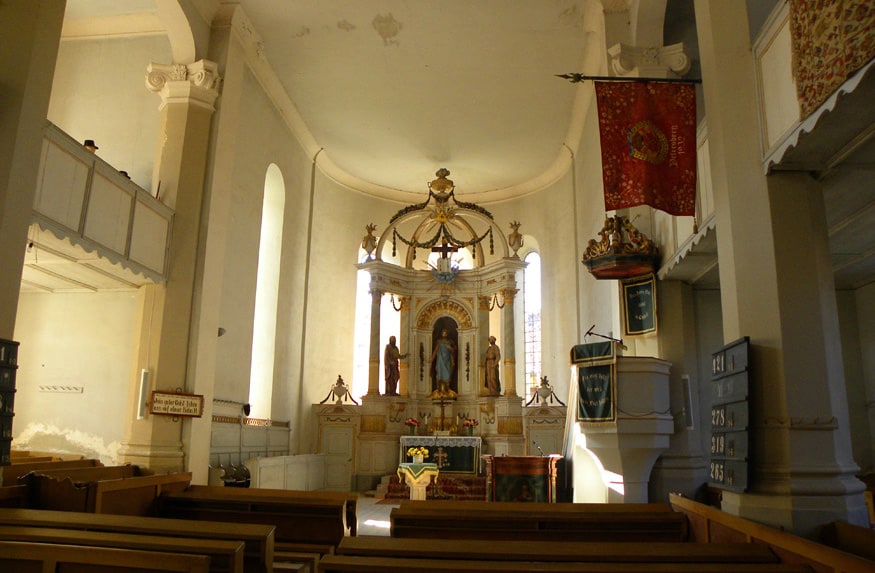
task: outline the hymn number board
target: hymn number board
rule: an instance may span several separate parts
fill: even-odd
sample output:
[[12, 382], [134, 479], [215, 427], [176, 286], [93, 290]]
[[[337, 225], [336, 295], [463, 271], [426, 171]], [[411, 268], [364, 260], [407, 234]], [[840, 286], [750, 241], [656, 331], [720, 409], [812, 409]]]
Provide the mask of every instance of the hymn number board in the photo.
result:
[[749, 401], [750, 369], [749, 337], [745, 337], [727, 345], [712, 355], [712, 377], [711, 435], [709, 485], [718, 488], [741, 492], [746, 491], [748, 484], [749, 426]]

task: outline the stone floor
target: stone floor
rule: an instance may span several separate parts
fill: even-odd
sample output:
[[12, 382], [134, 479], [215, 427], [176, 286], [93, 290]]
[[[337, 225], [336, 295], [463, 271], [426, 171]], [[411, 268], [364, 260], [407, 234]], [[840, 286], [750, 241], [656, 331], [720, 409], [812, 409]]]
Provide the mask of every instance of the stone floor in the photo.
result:
[[386, 502], [378, 503], [382, 500], [360, 494], [357, 503], [357, 513], [358, 535], [365, 536], [390, 536], [390, 528], [389, 515], [392, 508], [400, 505], [400, 501], [396, 504], [391, 504]]

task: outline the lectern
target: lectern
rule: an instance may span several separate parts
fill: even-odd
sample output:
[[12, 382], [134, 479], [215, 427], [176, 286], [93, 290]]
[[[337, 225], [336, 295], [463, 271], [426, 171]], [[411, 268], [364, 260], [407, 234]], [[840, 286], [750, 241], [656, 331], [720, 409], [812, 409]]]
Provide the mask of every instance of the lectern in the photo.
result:
[[483, 458], [486, 463], [487, 491], [486, 495], [487, 501], [546, 502], [556, 503], [556, 484], [557, 462], [562, 456], [555, 454], [547, 456], [500, 456], [484, 455]]

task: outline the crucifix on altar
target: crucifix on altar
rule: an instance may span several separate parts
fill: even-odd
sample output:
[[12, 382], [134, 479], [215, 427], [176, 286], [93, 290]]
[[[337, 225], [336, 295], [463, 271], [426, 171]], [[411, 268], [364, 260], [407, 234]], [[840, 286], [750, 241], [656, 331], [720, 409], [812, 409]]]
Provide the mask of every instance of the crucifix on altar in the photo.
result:
[[430, 251], [440, 253], [440, 257], [437, 262], [438, 262], [437, 268], [439, 272], [448, 272], [451, 270], [449, 254], [459, 251], [458, 247], [451, 245], [446, 237], [443, 237], [441, 245], [432, 247]]

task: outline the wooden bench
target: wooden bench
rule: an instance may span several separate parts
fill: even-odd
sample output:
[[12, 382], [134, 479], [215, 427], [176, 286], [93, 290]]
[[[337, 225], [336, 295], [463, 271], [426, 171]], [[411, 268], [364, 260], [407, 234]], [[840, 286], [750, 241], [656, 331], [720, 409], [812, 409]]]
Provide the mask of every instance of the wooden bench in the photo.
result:
[[701, 543], [722, 542], [753, 543], [766, 545], [785, 563], [807, 564], [819, 571], [842, 572], [868, 572], [875, 571], [875, 562], [792, 534], [778, 529], [729, 514], [718, 509], [691, 500], [676, 494], [670, 494], [670, 502], [675, 511], [685, 514], [689, 519], [691, 540]]
[[204, 555], [210, 558], [210, 571], [216, 573], [244, 573], [244, 545], [243, 541], [148, 535], [39, 527], [15, 526], [0, 526], [0, 541], [15, 541], [22, 542], [140, 550], [144, 551]]
[[28, 509], [0, 509], [0, 525], [12, 525], [20, 527], [37, 527], [123, 533], [142, 535], [167, 536], [202, 539], [235, 540], [244, 542], [244, 563], [247, 571], [271, 572], [273, 568], [274, 552], [274, 526], [244, 523], [230, 523], [203, 521], [193, 525], [191, 521], [151, 517], [144, 517]]
[[357, 532], [357, 507], [358, 495], [354, 493], [329, 491], [313, 491], [287, 490], [264, 488], [227, 488], [220, 486], [213, 486], [191, 485], [188, 490], [194, 492], [203, 492], [225, 497], [233, 497], [238, 494], [243, 496], [286, 497], [290, 499], [323, 500], [342, 501], [345, 505], [345, 517], [349, 535], [355, 536]]
[[457, 508], [441, 508], [436, 506], [442, 502], [404, 504], [390, 511], [391, 536], [402, 538], [488, 539], [507, 539], [600, 541], [683, 542], [688, 538], [688, 525], [685, 515], [658, 509], [638, 511], [621, 504], [599, 504], [499, 503], [498, 502], [456, 502]]
[[851, 524], [845, 521], [834, 521], [823, 526], [818, 536], [824, 544], [875, 562], [875, 530], [869, 528]]
[[0, 569], [5, 573], [63, 573], [67, 571], [85, 572], [92, 571], [112, 571], [116, 573], [148, 573], [158, 571], [186, 573], [207, 573], [209, 569], [209, 557], [199, 555], [183, 554], [96, 547], [88, 547], [0, 541]]
[[809, 566], [778, 563], [754, 563], [741, 565], [737, 563], [596, 563], [574, 562], [500, 561], [482, 560], [424, 559], [335, 555], [325, 556], [319, 563], [319, 571], [323, 573], [445, 573], [499, 571], [506, 573], [559, 572], [604, 573], [738, 573], [742, 570], [746, 573], [813, 573]]
[[[262, 493], [251, 493], [248, 489], [223, 488], [219, 494], [213, 490], [195, 489], [164, 494], [158, 500], [158, 514], [165, 517], [245, 523], [264, 523], [276, 526], [275, 538], [277, 544], [318, 544], [336, 546], [347, 533], [345, 521], [346, 503], [342, 500], [296, 498], [282, 494], [273, 495]], [[280, 493], [285, 490], [272, 490]]]
[[0, 485], [7, 486], [13, 486], [18, 484], [19, 478], [33, 471], [49, 471], [59, 469], [67, 469], [93, 467], [104, 465], [99, 460], [93, 459], [71, 460], [51, 460], [39, 458], [20, 458], [19, 462], [14, 461], [12, 465], [0, 467]]
[[336, 554], [361, 556], [504, 561], [593, 562], [638, 563], [778, 563], [778, 558], [768, 547], [749, 544], [644, 543], [636, 542], [585, 542], [560, 540], [542, 541], [521, 540], [421, 539], [406, 539], [402, 541], [394, 538], [373, 536], [369, 537], [349, 537], [342, 540], [336, 550]]
[[531, 507], [535, 507], [557, 513], [603, 512], [607, 511], [614, 513], [623, 512], [627, 513], [658, 512], [668, 513], [674, 511], [669, 503], [633, 503], [623, 504], [585, 503], [535, 503], [505, 502], [434, 500], [400, 500], [399, 506], [403, 508], [415, 508], [415, 510], [443, 511], [447, 512], [492, 511], [505, 513], [509, 512], [524, 511]]
[[[184, 490], [190, 483], [192, 473], [184, 473], [103, 479], [96, 481], [78, 482], [69, 477], [60, 478], [56, 475], [45, 475], [41, 473], [31, 473], [22, 478], [29, 490], [29, 508], [131, 515], [149, 515], [155, 513], [155, 501], [163, 492]], [[88, 470], [100, 470], [106, 468], [88, 468]], [[122, 474], [126, 470], [112, 470]], [[76, 469], [77, 475], [81, 475], [82, 470]]]
[[0, 487], [0, 507], [27, 507], [29, 499], [29, 492], [27, 486], [8, 486], [6, 487]]

